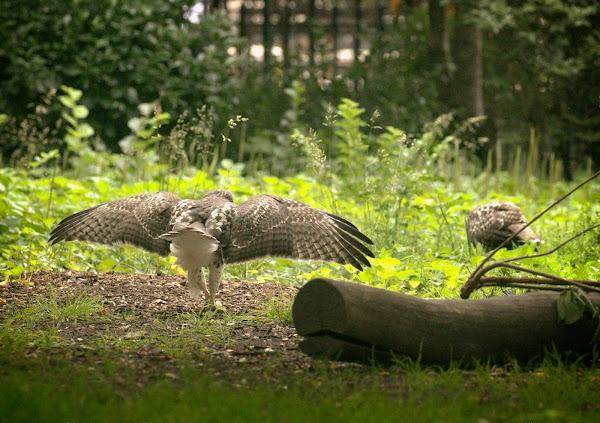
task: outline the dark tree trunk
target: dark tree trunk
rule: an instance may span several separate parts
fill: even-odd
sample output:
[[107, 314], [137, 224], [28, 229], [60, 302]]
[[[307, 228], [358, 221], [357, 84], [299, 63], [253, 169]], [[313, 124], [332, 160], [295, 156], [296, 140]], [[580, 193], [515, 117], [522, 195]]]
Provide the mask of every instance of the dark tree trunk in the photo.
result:
[[441, 0], [429, 0], [429, 22], [430, 28], [429, 49], [430, 59], [434, 68], [439, 70], [440, 77], [437, 81], [438, 91], [442, 100], [449, 101], [449, 83], [452, 76], [452, 68], [448, 30], [447, 22], [446, 7]]
[[263, 17], [264, 18], [263, 25], [263, 32], [264, 60], [263, 64], [265, 73], [269, 73], [271, 71], [273, 58], [271, 52], [273, 45], [273, 40], [274, 36], [273, 31], [273, 27], [271, 23], [271, 18], [273, 7], [272, 3], [276, 0], [264, 0]]
[[[328, 279], [313, 279], [297, 293], [292, 310], [294, 324], [299, 334], [305, 337], [299, 348], [309, 355], [352, 361], [388, 361], [394, 356], [411, 358], [424, 364], [439, 364], [481, 362], [502, 362], [513, 358], [525, 362], [542, 357], [547, 349], [565, 356], [569, 353], [590, 354], [593, 349], [592, 339], [598, 324], [597, 319], [588, 318], [571, 325], [559, 324], [556, 303], [559, 292], [543, 292], [469, 300], [450, 299], [426, 300], [368, 286]], [[588, 294], [593, 304], [600, 304], [600, 296]]]
[[315, 48], [316, 50], [315, 44], [316, 40], [315, 39], [314, 27], [315, 13], [316, 8], [315, 5], [315, 0], [308, 0], [307, 20], [306, 21], [307, 28], [309, 41], [309, 62], [312, 67], [315, 63]]
[[[458, 117], [462, 119], [486, 115], [487, 119], [478, 128], [473, 136], [478, 142], [474, 146], [474, 151], [481, 161], [486, 161], [489, 150], [494, 151], [496, 139], [496, 128], [493, 117], [488, 114], [484, 103], [483, 78], [483, 39], [481, 31], [469, 15], [472, 9], [478, 5], [471, 0], [459, 0], [454, 3], [456, 7], [456, 13], [452, 45], [453, 71], [450, 85], [451, 97], [450, 103], [461, 111]], [[483, 142], [486, 138], [488, 142]]]
[[464, 108], [467, 117], [480, 116], [485, 114], [483, 94], [482, 46], [482, 37], [481, 32], [475, 24], [469, 22], [465, 19], [468, 9], [458, 6], [464, 4], [459, 2], [457, 6], [457, 23], [455, 29], [455, 33], [453, 53], [456, 70], [454, 77], [454, 99], [456, 105]]

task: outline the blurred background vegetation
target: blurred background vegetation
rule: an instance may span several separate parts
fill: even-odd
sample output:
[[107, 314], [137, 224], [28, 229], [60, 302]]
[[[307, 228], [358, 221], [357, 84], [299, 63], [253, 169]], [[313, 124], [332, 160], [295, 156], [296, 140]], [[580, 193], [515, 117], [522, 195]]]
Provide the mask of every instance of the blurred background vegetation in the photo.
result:
[[[131, 132], [127, 122], [139, 116], [138, 104], [153, 103], [158, 113], [168, 112], [172, 118], [159, 129], [164, 134], [171, 130], [179, 117], [196, 118], [197, 108], [210, 118], [212, 136], [217, 136], [230, 119], [240, 115], [248, 119], [221, 150], [222, 157], [249, 164], [247, 171], [267, 166], [273, 174], [294, 173], [304, 167], [296, 161], [290, 127], [320, 128], [329, 105], [338, 105], [344, 97], [358, 102], [368, 116], [378, 115], [368, 131], [375, 133], [389, 124], [413, 135], [441, 115], [451, 114], [450, 132], [464, 125], [465, 120], [481, 116], [461, 138], [462, 147], [481, 166], [510, 166], [529, 155], [535, 157], [538, 175], [559, 171], [567, 180], [592, 161], [596, 168], [600, 163], [600, 4], [579, 0], [474, 1], [466, 0], [392, 1], [388, 4], [369, 0], [309, 0], [260, 3], [260, 13], [247, 17], [256, 3], [225, 0], [201, 3], [190, 0], [107, 1], [103, 0], [12, 0], [2, 5], [0, 60], [0, 112], [7, 115], [0, 130], [2, 162], [7, 165], [59, 146], [67, 127], [60, 120], [62, 106], [54, 97], [61, 84], [84, 91], [81, 103], [90, 110], [87, 120], [96, 133], [88, 139], [95, 150], [122, 151], [119, 143]], [[342, 60], [344, 44], [349, 45], [350, 60]], [[264, 48], [260, 55], [253, 54], [255, 46]], [[264, 20], [253, 27], [254, 16]], [[330, 145], [330, 154], [338, 154]]]

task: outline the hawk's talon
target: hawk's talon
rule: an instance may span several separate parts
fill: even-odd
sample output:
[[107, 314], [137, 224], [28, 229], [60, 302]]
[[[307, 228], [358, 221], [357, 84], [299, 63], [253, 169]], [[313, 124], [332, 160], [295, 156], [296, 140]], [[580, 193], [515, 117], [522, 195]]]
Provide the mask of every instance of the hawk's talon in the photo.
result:
[[202, 312], [203, 313], [207, 312], [220, 313], [224, 313], [226, 312], [226, 308], [224, 307], [220, 301], [215, 301], [214, 303], [206, 302], [203, 307]]

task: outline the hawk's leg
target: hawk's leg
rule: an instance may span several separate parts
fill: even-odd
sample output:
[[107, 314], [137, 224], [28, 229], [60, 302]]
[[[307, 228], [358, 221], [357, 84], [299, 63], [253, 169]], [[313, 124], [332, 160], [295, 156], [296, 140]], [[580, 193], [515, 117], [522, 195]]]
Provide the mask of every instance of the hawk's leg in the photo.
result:
[[222, 261], [217, 263], [209, 266], [209, 285], [210, 297], [208, 300], [209, 304], [215, 305], [215, 301], [216, 295], [219, 289], [224, 265]]
[[209, 300], [210, 294], [206, 286], [205, 278], [202, 267], [196, 270], [191, 269], [188, 273], [188, 281], [190, 293], [193, 297], [200, 297], [202, 293], [207, 301]]

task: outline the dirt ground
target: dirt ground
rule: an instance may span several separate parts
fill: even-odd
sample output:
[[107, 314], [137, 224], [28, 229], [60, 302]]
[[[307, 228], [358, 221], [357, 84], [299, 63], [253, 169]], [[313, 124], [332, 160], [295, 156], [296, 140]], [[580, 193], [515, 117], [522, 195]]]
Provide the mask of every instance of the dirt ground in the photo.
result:
[[[202, 313], [204, 301], [192, 297], [188, 294], [184, 276], [129, 274], [98, 274], [73, 271], [55, 272], [41, 271], [25, 276], [25, 282], [12, 282], [0, 286], [0, 321], [12, 310], [21, 308], [52, 295], [56, 297], [59, 304], [82, 294], [100, 298], [104, 308], [98, 312], [98, 319], [62, 322], [57, 326], [61, 341], [53, 348], [41, 350], [33, 347], [28, 350], [30, 355], [46, 354], [84, 362], [92, 360], [101, 365], [104, 359], [101, 352], [94, 352], [98, 347], [98, 337], [108, 333], [115, 337], [142, 339], [148, 335], [149, 343], [136, 351], [120, 350], [118, 359], [136, 369], [154, 369], [158, 363], [167, 374], [176, 375], [183, 361], [164, 349], [166, 345], [151, 341], [158, 335], [178, 340], [187, 316]], [[310, 370], [315, 362], [298, 350], [299, 337], [293, 325], [265, 317], [264, 307], [274, 298], [292, 299], [299, 288], [275, 283], [263, 283], [238, 280], [223, 280], [219, 296], [229, 315], [214, 314], [212, 318], [227, 320], [227, 341], [206, 334], [200, 346], [190, 342], [190, 359], [186, 360], [186, 365], [210, 367], [216, 376], [234, 376], [241, 368], [273, 373], [273, 377], [284, 375], [293, 376]], [[335, 363], [330, 368], [359, 367], [361, 365], [346, 363]], [[102, 314], [109, 316], [122, 315], [124, 319], [102, 318]], [[231, 319], [231, 315], [238, 315], [240, 319]], [[145, 384], [142, 378], [139, 384]]]

